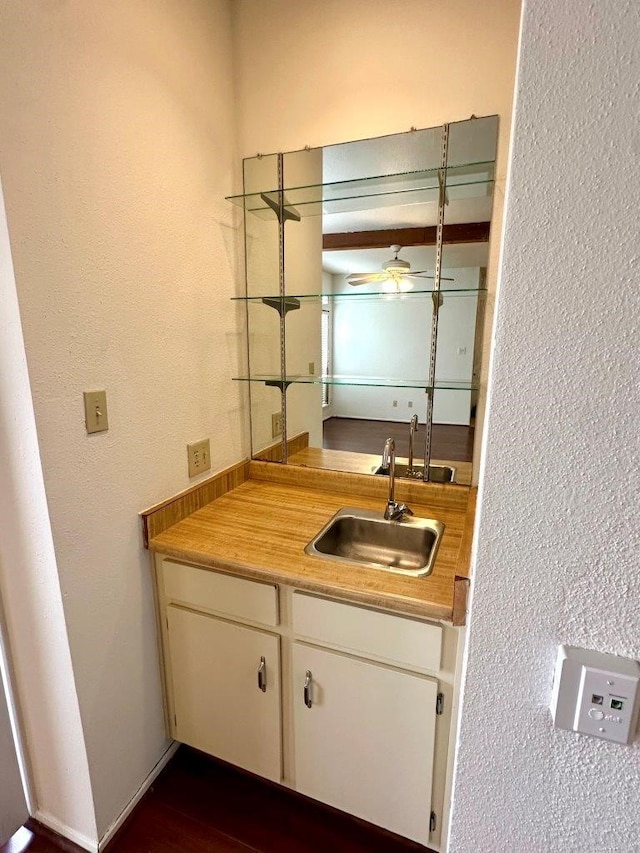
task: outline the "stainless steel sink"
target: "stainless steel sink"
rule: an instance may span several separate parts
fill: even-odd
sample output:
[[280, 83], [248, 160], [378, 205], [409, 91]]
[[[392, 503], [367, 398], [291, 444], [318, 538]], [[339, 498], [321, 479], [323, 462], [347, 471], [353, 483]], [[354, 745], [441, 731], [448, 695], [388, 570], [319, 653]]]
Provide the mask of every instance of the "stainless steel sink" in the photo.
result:
[[[452, 466], [429, 464], [429, 481], [436, 483], [451, 483], [455, 480], [456, 469]], [[395, 472], [396, 478], [407, 478], [408, 474], [408, 467], [406, 464], [396, 463]], [[422, 479], [423, 466], [414, 466], [414, 473], [410, 479]], [[384, 475], [388, 476], [390, 470], [377, 467], [372, 471], [377, 475]]]
[[305, 548], [307, 554], [329, 559], [356, 563], [361, 566], [386, 570], [412, 576], [426, 576], [432, 571], [438, 549], [445, 527], [440, 521], [412, 516], [399, 521], [384, 520], [382, 513], [354, 508], [345, 508], [340, 510]]

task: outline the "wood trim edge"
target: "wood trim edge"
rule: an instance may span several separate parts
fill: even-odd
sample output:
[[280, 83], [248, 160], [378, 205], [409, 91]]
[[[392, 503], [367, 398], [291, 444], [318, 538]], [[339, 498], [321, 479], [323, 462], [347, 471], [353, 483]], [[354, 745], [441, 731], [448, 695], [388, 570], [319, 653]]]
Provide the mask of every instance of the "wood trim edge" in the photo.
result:
[[453, 626], [465, 626], [466, 620], [470, 582], [469, 578], [456, 576], [454, 580], [453, 612], [452, 617], [452, 622]]
[[457, 576], [469, 578], [471, 573], [471, 562], [474, 534], [475, 518], [477, 498], [477, 487], [473, 487], [469, 491], [463, 534], [458, 558], [457, 569]]
[[185, 490], [140, 512], [142, 527], [142, 537], [144, 549], [148, 549], [150, 539], [218, 497], [235, 488], [249, 478], [249, 460], [246, 459]]

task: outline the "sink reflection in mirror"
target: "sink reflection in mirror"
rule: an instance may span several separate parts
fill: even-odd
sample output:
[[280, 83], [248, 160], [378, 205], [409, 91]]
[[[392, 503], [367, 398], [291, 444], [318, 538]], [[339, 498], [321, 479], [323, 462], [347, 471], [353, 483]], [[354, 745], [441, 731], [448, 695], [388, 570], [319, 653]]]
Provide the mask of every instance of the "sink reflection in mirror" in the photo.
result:
[[[288, 153], [250, 158], [244, 161], [247, 312], [252, 453], [254, 458], [371, 474], [382, 442], [375, 427], [385, 436], [393, 435], [398, 445], [408, 436], [411, 417], [418, 416], [416, 458], [430, 458], [429, 480], [470, 484], [484, 322], [484, 303], [497, 136], [497, 116], [418, 131]], [[448, 133], [447, 169], [442, 169], [443, 140]]]
[[[437, 483], [452, 483], [456, 482], [456, 468], [444, 465], [429, 464], [429, 481]], [[420, 466], [416, 469], [415, 464], [410, 470], [408, 465], [400, 463], [396, 463], [396, 477], [406, 479], [415, 479], [422, 478], [422, 470]], [[373, 468], [373, 473], [377, 475], [388, 476], [389, 470], [380, 466]]]

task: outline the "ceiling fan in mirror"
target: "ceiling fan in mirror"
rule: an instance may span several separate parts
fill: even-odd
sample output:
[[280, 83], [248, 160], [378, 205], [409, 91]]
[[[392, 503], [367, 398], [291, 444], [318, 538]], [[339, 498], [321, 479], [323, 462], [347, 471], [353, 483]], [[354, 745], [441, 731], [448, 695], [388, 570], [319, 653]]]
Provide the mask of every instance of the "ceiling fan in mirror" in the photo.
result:
[[[381, 271], [370, 273], [354, 273], [347, 276], [346, 281], [353, 286], [381, 284], [383, 292], [394, 293], [402, 293], [411, 290], [414, 286], [412, 279], [435, 279], [425, 270], [412, 270], [409, 262], [398, 257], [403, 246], [393, 244], [390, 248], [395, 256], [382, 264]], [[441, 281], [453, 281], [453, 279], [441, 278]]]

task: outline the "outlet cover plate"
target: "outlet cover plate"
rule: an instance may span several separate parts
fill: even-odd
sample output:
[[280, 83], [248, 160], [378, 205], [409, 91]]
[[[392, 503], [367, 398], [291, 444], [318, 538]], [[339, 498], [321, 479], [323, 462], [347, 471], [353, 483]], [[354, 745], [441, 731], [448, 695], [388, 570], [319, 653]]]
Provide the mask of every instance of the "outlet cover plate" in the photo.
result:
[[276, 412], [272, 414], [272, 437], [275, 438], [282, 434], [282, 412]]
[[189, 477], [194, 477], [208, 470], [211, 468], [210, 451], [210, 441], [208, 438], [195, 443], [187, 445], [188, 461], [188, 469]]

